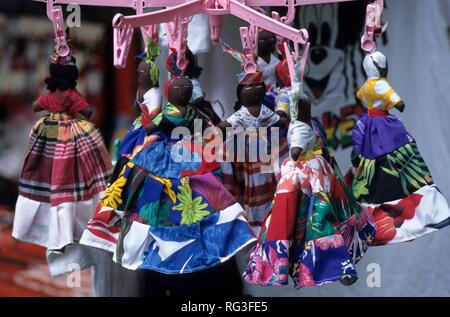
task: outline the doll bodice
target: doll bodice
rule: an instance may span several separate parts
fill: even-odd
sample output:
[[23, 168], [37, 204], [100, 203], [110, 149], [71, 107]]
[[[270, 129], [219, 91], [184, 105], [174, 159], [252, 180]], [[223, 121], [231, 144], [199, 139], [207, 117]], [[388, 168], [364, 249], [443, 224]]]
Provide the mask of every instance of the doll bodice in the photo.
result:
[[288, 143], [290, 149], [296, 147], [302, 148], [302, 155], [306, 154], [313, 151], [316, 143], [316, 137], [314, 133], [312, 128], [307, 124], [297, 120], [295, 120], [290, 123], [288, 131], [287, 139]]
[[191, 106], [187, 106], [187, 110], [184, 115], [176, 106], [169, 102], [167, 102], [163, 108], [161, 112], [152, 119], [152, 123], [156, 125], [161, 131], [167, 134], [170, 134], [172, 130], [177, 127], [189, 127], [192, 123], [196, 116], [196, 112]]
[[227, 122], [234, 128], [240, 127], [244, 129], [251, 127], [257, 128], [262, 127], [268, 127], [272, 126], [278, 122], [280, 117], [266, 106], [262, 104], [261, 107], [260, 112], [258, 117], [253, 116], [245, 106], [243, 106], [237, 111], [227, 119]]
[[366, 108], [370, 110], [373, 109], [387, 111], [391, 109], [397, 105], [401, 101], [402, 101], [398, 94], [394, 90], [391, 86], [386, 78], [379, 78], [375, 79], [369, 79], [363, 84], [359, 90], [356, 95], [361, 101]]
[[75, 89], [70, 89], [62, 92], [58, 91], [54, 92], [49, 91], [39, 96], [37, 101], [42, 108], [50, 112], [57, 113], [65, 112], [72, 114], [77, 113], [87, 108], [89, 104], [85, 98]]

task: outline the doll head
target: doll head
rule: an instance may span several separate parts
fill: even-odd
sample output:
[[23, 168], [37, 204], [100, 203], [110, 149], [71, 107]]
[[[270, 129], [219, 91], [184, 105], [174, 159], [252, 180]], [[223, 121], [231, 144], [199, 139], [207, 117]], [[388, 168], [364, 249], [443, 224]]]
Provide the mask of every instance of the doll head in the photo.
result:
[[154, 81], [155, 80], [152, 80], [150, 72], [151, 72], [151, 66], [144, 60], [143, 60], [139, 62], [137, 70], [137, 75], [138, 86], [140, 87], [144, 87], [148, 89], [155, 87], [158, 87], [158, 80]]
[[50, 77], [46, 78], [45, 82], [47, 85], [47, 89], [54, 93], [56, 90], [63, 91], [76, 88], [77, 83], [76, 82], [78, 78], [79, 74], [78, 69], [76, 65], [76, 61], [74, 57], [70, 55], [63, 57], [58, 56], [56, 53], [53, 53], [51, 62], [49, 66], [49, 71]]
[[275, 34], [269, 31], [265, 30], [262, 30], [258, 32], [258, 56], [264, 59], [268, 59], [273, 52], [275, 51], [276, 47], [276, 43], [277, 43]]
[[380, 52], [376, 51], [376, 52], [369, 54], [364, 58], [363, 63], [363, 67], [367, 77], [367, 79], [376, 79], [382, 77], [387, 77], [388, 73], [388, 65], [387, 60], [385, 55]]
[[266, 89], [263, 81], [262, 80], [262, 73], [258, 71], [254, 73], [243, 73], [239, 75], [239, 83], [237, 92], [238, 94], [238, 99], [243, 106], [254, 106], [261, 105], [263, 101], [265, 94]]
[[156, 62], [155, 62], [160, 53], [160, 49], [150, 36], [147, 40], [147, 48], [145, 52], [136, 57], [142, 60], [139, 62], [137, 71], [138, 73], [138, 85], [148, 89], [159, 86], [158, 82], [159, 72]]
[[187, 106], [192, 95], [193, 85], [190, 79], [186, 77], [176, 77], [168, 82], [166, 89], [167, 89], [166, 93], [168, 101], [176, 106], [185, 107]]
[[203, 68], [198, 65], [197, 58], [188, 48], [186, 54], [187, 64], [186, 68], [183, 72], [176, 64], [177, 56], [176, 52], [171, 52], [167, 58], [166, 62], [166, 66], [169, 72], [174, 76], [179, 76], [184, 75], [191, 79], [199, 78], [203, 70]]
[[277, 82], [280, 87], [290, 87], [291, 85], [291, 81], [288, 66], [287, 60], [285, 59], [284, 59], [277, 64], [276, 69], [276, 74]]
[[[297, 113], [295, 119], [302, 122], [309, 123], [311, 120], [311, 103], [310, 99], [306, 94], [302, 93], [299, 97], [298, 99], [297, 106]], [[295, 115], [295, 111], [293, 114]]]

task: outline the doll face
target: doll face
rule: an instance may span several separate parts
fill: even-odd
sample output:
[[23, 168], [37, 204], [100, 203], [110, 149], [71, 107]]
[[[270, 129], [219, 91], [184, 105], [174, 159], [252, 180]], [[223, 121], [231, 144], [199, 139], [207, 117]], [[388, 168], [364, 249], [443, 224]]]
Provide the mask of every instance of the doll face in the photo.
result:
[[258, 33], [258, 56], [263, 57], [270, 56], [274, 51], [276, 47], [276, 39], [275, 34], [265, 30], [264, 30]]
[[299, 98], [297, 106], [298, 106], [297, 120], [305, 122], [311, 120], [311, 103], [309, 98], [306, 94], [302, 94]]
[[244, 86], [240, 94], [240, 98], [243, 106], [253, 106], [262, 104], [263, 99], [265, 95], [265, 87], [264, 83], [260, 83], [260, 84]]
[[168, 101], [173, 104], [177, 106], [187, 106], [192, 95], [193, 87], [192, 81], [185, 77], [177, 77], [169, 83], [168, 92]]
[[152, 82], [150, 78], [150, 69], [148, 64], [144, 61], [140, 61], [138, 65], [137, 71], [138, 77], [138, 85], [141, 87], [153, 87]]

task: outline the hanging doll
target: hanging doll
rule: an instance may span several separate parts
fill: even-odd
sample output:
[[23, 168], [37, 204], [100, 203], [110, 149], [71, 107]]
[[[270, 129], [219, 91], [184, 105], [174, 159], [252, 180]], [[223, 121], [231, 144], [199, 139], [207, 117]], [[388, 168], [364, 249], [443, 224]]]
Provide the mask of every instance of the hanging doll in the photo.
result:
[[229, 260], [238, 251], [255, 241], [255, 237], [244, 216], [245, 212], [215, 175], [219, 170], [220, 164], [204, 160], [202, 143], [185, 135], [178, 136], [176, 131], [183, 131], [192, 128], [196, 114], [195, 110], [189, 103], [193, 88], [192, 82], [187, 77], [175, 77], [166, 84], [168, 101], [161, 112], [145, 126], [149, 137], [143, 148], [127, 163], [123, 165], [120, 172], [113, 180], [101, 199], [94, 216], [88, 224], [81, 241], [84, 244], [104, 249], [113, 253], [114, 261], [129, 269], [146, 269], [168, 274], [179, 274], [205, 270]]
[[[334, 175], [332, 168], [322, 156], [314, 153], [315, 139], [311, 117], [310, 102], [306, 95], [301, 95], [298, 101], [292, 104], [297, 108], [291, 110], [291, 121], [288, 132], [289, 156], [283, 163], [281, 170], [281, 178], [277, 186], [275, 196], [269, 212], [265, 218], [257, 246], [251, 254], [244, 276], [248, 283], [266, 286], [288, 285], [288, 275], [292, 276], [296, 288], [319, 285], [339, 280], [347, 284], [353, 283], [358, 278], [354, 265], [361, 255], [373, 235], [373, 225], [368, 221], [367, 214], [362, 212], [359, 207], [348, 195], [343, 185]], [[365, 246], [361, 250], [358, 246]]]
[[[290, 121], [276, 114], [262, 103], [265, 93], [265, 86], [261, 72], [243, 73], [239, 75], [239, 82], [237, 90], [238, 98], [238, 110], [226, 120], [216, 126], [225, 131], [227, 127], [232, 127], [237, 133], [235, 138], [246, 135], [245, 142], [245, 157], [240, 160], [233, 158], [233, 162], [227, 161], [222, 163], [223, 176], [225, 185], [243, 204], [247, 211], [250, 223], [255, 231], [258, 232], [274, 193], [276, 185], [275, 173], [263, 169], [269, 164], [260, 159], [259, 153], [252, 153], [253, 145], [258, 144], [258, 151], [264, 151], [263, 146], [271, 147], [270, 140], [270, 129], [274, 127], [286, 127]], [[287, 144], [280, 141], [276, 154], [281, 158], [287, 150]], [[269, 128], [267, 135], [262, 134], [259, 128]], [[271, 153], [270, 149], [263, 153]], [[251, 158], [256, 154], [257, 158]], [[236, 145], [240, 141], [235, 141]]]
[[[273, 93], [275, 102], [275, 111], [280, 117], [289, 118], [291, 109], [290, 105], [294, 94], [299, 93], [292, 90], [298, 87], [293, 88], [291, 84], [291, 80], [289, 72], [287, 60], [285, 59], [280, 61], [276, 67], [276, 75], [278, 87]], [[314, 148], [317, 153], [321, 153], [327, 161], [333, 168], [335, 170], [336, 176], [341, 177], [341, 173], [336, 161], [333, 156], [328, 147], [328, 143], [325, 129], [316, 117], [312, 117], [311, 120], [316, 142]], [[298, 89], [301, 90], [301, 83]]]
[[95, 209], [100, 193], [106, 189], [107, 180], [112, 168], [111, 161], [101, 135], [93, 123], [87, 120], [92, 114], [89, 104], [76, 89], [78, 71], [74, 56], [60, 57], [54, 52], [49, 67], [50, 76], [45, 81], [48, 91], [40, 96], [32, 105], [35, 112], [46, 111], [50, 112], [37, 121], [31, 131], [30, 138], [30, 150], [25, 160], [19, 183], [19, 196], [17, 201], [13, 232], [15, 238], [43, 246], [50, 250], [61, 250], [66, 246], [78, 241], [85, 225]]
[[357, 103], [367, 108], [367, 113], [362, 115], [358, 120], [353, 130], [353, 164], [356, 169], [356, 173], [353, 180], [353, 191], [356, 198], [370, 208], [376, 221], [377, 229], [374, 244], [384, 244], [409, 241], [448, 225], [450, 221], [450, 211], [444, 197], [437, 188], [412, 136], [408, 133], [401, 121], [388, 112], [394, 107], [402, 113], [406, 105], [387, 81], [388, 67], [386, 58], [381, 52], [375, 52], [364, 57], [363, 65], [367, 79], [357, 93], [356, 98]]
[[134, 122], [132, 126], [123, 139], [119, 153], [121, 156], [130, 157], [139, 150], [144, 142], [147, 135], [144, 125], [148, 124], [155, 116], [161, 112], [161, 100], [162, 98], [158, 81], [159, 71], [155, 61], [160, 53], [159, 47], [149, 38], [146, 52], [138, 56], [139, 58], [144, 59], [139, 62], [137, 71], [138, 75], [138, 89], [137, 89], [135, 105], [137, 110], [140, 115]]
[[179, 76], [183, 75], [188, 77], [191, 81], [193, 86], [192, 96], [189, 102], [196, 110], [197, 114], [204, 119], [206, 123], [210, 121], [215, 124], [219, 123], [221, 120], [214, 110], [211, 103], [207, 100], [199, 81], [203, 68], [198, 65], [197, 58], [188, 48], [186, 51], [187, 66], [184, 72], [178, 68], [176, 64], [177, 56], [176, 52], [173, 52], [168, 56], [166, 64], [167, 68], [172, 76]]
[[276, 76], [275, 69], [277, 65], [280, 61], [274, 54], [276, 50], [276, 46], [277, 42], [275, 34], [269, 31], [263, 29], [259, 29], [258, 36], [258, 57], [257, 64], [263, 75], [263, 80], [266, 86], [266, 91], [269, 92], [276, 88]]

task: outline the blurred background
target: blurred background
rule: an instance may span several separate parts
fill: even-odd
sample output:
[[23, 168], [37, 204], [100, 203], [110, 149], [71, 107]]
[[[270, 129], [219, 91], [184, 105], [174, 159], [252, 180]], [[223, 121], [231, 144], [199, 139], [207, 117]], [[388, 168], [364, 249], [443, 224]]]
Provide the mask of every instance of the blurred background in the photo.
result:
[[[17, 183], [28, 148], [28, 135], [31, 127], [38, 117], [31, 110], [32, 101], [45, 90], [44, 79], [47, 75], [49, 58], [54, 46], [52, 23], [46, 18], [45, 4], [26, 0], [2, 1], [0, 3], [0, 296], [43, 296], [142, 295], [142, 283], [152, 282], [134, 273], [124, 272], [110, 262], [110, 256], [103, 254], [92, 255], [91, 264], [98, 270], [87, 269], [82, 272], [81, 287], [67, 288], [66, 276], [51, 277], [46, 262], [44, 249], [11, 239], [11, 229], [17, 192]], [[416, 140], [436, 182], [446, 197], [450, 200], [450, 124], [450, 0], [386, 0], [386, 10], [382, 19], [389, 22], [388, 30], [380, 41], [379, 48], [389, 58], [390, 82], [405, 101], [407, 109], [400, 117]], [[296, 25], [307, 28], [310, 34], [311, 51], [305, 88], [313, 101], [313, 114], [321, 120], [327, 131], [328, 138], [342, 169], [347, 171], [351, 146], [351, 130], [361, 110], [354, 103], [354, 92], [364, 80], [361, 64], [364, 53], [358, 48], [365, 16], [365, 7], [369, 1], [361, 0], [342, 4], [317, 5], [301, 7], [296, 14]], [[397, 245], [372, 248], [357, 268], [360, 275], [359, 281], [350, 288], [337, 284], [295, 291], [292, 287], [268, 288], [244, 286], [244, 293], [257, 296], [410, 296], [421, 295], [450, 296], [450, 231], [448, 228], [413, 242]], [[136, 32], [125, 70], [114, 69], [112, 58], [112, 19], [115, 13], [134, 14], [130, 9], [81, 6], [81, 27], [71, 28], [70, 32], [76, 47], [75, 55], [80, 73], [78, 89], [96, 109], [94, 119], [111, 151], [114, 140], [123, 136], [137, 114], [133, 105], [136, 91], [136, 55], [141, 53], [140, 33]], [[195, 16], [190, 23], [188, 43], [204, 70], [200, 81], [208, 100], [220, 100], [225, 110], [216, 108], [223, 119], [233, 112], [236, 87], [235, 75], [240, 69], [239, 64], [209, 42], [209, 30], [205, 16]], [[228, 15], [224, 20], [222, 38], [233, 47], [240, 49], [239, 27], [246, 23]], [[379, 265], [381, 272], [381, 287], [370, 287], [367, 281], [372, 263]], [[166, 41], [160, 31], [162, 52], [158, 60], [160, 67], [160, 85], [166, 81], [165, 62], [167, 51]], [[237, 258], [241, 269], [245, 264], [245, 254]]]

